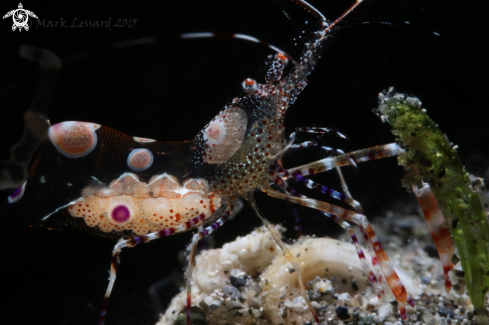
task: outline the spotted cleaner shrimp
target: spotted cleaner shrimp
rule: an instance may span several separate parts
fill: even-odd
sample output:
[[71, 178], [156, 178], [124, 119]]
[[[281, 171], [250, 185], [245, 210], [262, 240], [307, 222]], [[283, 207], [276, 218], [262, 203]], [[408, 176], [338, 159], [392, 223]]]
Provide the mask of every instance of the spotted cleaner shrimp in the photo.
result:
[[290, 63], [289, 64], [290, 66]]

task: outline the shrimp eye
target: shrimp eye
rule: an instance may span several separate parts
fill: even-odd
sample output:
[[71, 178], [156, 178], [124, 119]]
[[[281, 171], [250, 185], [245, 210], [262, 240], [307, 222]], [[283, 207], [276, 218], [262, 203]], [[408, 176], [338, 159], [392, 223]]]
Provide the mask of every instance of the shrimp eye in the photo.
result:
[[254, 92], [257, 88], [257, 83], [254, 79], [248, 78], [242, 82], [242, 87], [243, 91], [250, 94]]
[[282, 53], [278, 53], [275, 55], [275, 59], [279, 59], [283, 61], [285, 66], [286, 64], [287, 66], [288, 60], [288, 58]]

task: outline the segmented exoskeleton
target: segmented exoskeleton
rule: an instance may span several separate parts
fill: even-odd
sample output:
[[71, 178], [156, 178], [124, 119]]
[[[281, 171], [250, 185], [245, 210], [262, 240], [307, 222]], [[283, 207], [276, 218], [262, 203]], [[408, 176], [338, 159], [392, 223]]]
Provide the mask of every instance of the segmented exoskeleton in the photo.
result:
[[[64, 210], [74, 221], [101, 233], [112, 233], [129, 238], [115, 245], [111, 267], [111, 274], [100, 322], [104, 322], [107, 305], [115, 279], [118, 256], [122, 248], [192, 229], [209, 222], [214, 222], [193, 237], [186, 276], [188, 297], [187, 306], [191, 306], [190, 285], [197, 241], [221, 226], [231, 214], [238, 199], [242, 196], [251, 204], [301, 277], [300, 268], [268, 221], [260, 213], [254, 201], [253, 192], [259, 190], [271, 196], [320, 210], [349, 231], [370, 280], [380, 295], [382, 291], [379, 285], [383, 275], [393, 291], [400, 305], [401, 315], [405, 318], [405, 302], [412, 303], [362, 211], [360, 204], [351, 197], [314, 183], [305, 176], [348, 164], [396, 155], [401, 151], [395, 144], [386, 145], [325, 159], [303, 166], [287, 170], [282, 167], [280, 159], [287, 151], [310, 145], [294, 143], [296, 132], [285, 138], [284, 116], [287, 110], [307, 84], [307, 77], [313, 71], [324, 43], [337, 23], [362, 2], [358, 0], [334, 22], [328, 22], [324, 16], [304, 1], [295, 1], [319, 20], [319, 27], [313, 31], [298, 60], [271, 46], [277, 52], [267, 72], [264, 85], [247, 78], [243, 83], [244, 95], [234, 99], [192, 140], [175, 142], [161, 141], [131, 136], [99, 124], [83, 122], [61, 122], [50, 127], [48, 133], [49, 140], [41, 150], [32, 167], [27, 180], [9, 199], [8, 213], [26, 226], [46, 220], [55, 212]], [[287, 185], [288, 179], [294, 179], [350, 205], [350, 210], [302, 196]], [[363, 253], [347, 221], [359, 224], [365, 237], [371, 244], [376, 256], [373, 260], [374, 272], [368, 269]], [[320, 322], [307, 298], [303, 283], [300, 279], [302, 293], [316, 322]], [[322, 133], [330, 130], [318, 128], [304, 128], [295, 131]], [[183, 38], [216, 36], [212, 34], [183, 34]], [[290, 71], [283, 73], [287, 63], [292, 65]], [[187, 308], [187, 324], [190, 324], [190, 308]], [[255, 40], [242, 34], [233, 37]]]

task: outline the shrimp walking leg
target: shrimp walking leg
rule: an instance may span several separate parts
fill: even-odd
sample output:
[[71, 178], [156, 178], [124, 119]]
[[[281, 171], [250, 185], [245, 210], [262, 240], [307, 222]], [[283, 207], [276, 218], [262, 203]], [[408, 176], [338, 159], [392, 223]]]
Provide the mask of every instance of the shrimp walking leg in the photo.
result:
[[205, 214], [202, 214], [177, 227], [167, 228], [147, 235], [137, 236], [127, 240], [121, 240], [115, 245], [112, 256], [111, 263], [109, 282], [104, 298], [104, 300], [99, 319], [99, 325], [104, 325], [109, 300], [116, 278], [117, 266], [119, 263], [119, 256], [123, 248], [128, 247], [133, 247], [141, 243], [145, 243], [157, 239], [178, 233], [184, 232], [196, 227], [197, 227], [207, 221], [212, 220], [219, 216], [223, 215], [227, 218], [229, 215], [229, 211], [226, 204], [223, 204], [211, 217], [206, 220]]
[[378, 259], [380, 267], [385, 278], [395, 297], [399, 304], [400, 313], [402, 318], [406, 320], [406, 313], [405, 306], [408, 302], [412, 307], [414, 303], [408, 295], [406, 290], [378, 239], [371, 225], [366, 217], [353, 211], [349, 210], [324, 202], [309, 198], [295, 197], [291, 195], [282, 193], [275, 191], [268, 191], [267, 194], [273, 197], [299, 204], [333, 214], [340, 218], [354, 223], [359, 225], [365, 229], [369, 241]]
[[275, 229], [267, 219], [262, 215], [257, 206], [252, 196], [246, 198], [249, 202], [264, 225], [268, 230], [273, 238], [295, 270], [297, 271], [299, 285], [300, 285], [301, 294], [313, 316], [315, 321], [318, 325], [321, 324], [317, 315], [307, 295], [302, 276], [301, 270], [296, 258], [292, 255], [290, 251], [285, 244], [281, 239], [280, 236]]
[[191, 243], [189, 247], [189, 252], [188, 263], [186, 273], [186, 283], [187, 299], [187, 303], [186, 324], [189, 325], [191, 324], [191, 287], [193, 279], [192, 275], [195, 262], [196, 250], [199, 240], [211, 234], [223, 225], [227, 220], [231, 214], [232, 209], [228, 209], [224, 214], [224, 215], [215, 222], [209, 226], [195, 234], [192, 239]]

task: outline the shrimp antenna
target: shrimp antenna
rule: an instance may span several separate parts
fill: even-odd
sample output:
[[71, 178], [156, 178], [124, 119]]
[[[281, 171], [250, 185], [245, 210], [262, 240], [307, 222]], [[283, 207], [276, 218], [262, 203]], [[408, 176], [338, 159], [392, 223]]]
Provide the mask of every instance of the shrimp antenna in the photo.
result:
[[[246, 34], [200, 32], [198, 33], [188, 33], [164, 36], [139, 38], [115, 43], [105, 46], [90, 50], [77, 53], [62, 59], [61, 60], [62, 67], [65, 67], [70, 64], [75, 63], [84, 59], [112, 51], [137, 46], [155, 43], [168, 40], [177, 39], [217, 38], [233, 38], [264, 45], [277, 53], [281, 53], [296, 66], [298, 65], [297, 61], [285, 52], [276, 46]], [[0, 89], [0, 98], [9, 93], [29, 80], [41, 74], [42, 72], [40, 68], [31, 73], [8, 84]]]
[[272, 0], [272, 1], [280, 10], [285, 16], [287, 19], [291, 24], [295, 30], [297, 33], [299, 29], [297, 25], [293, 19], [284, 8], [278, 1], [279, 0]]

